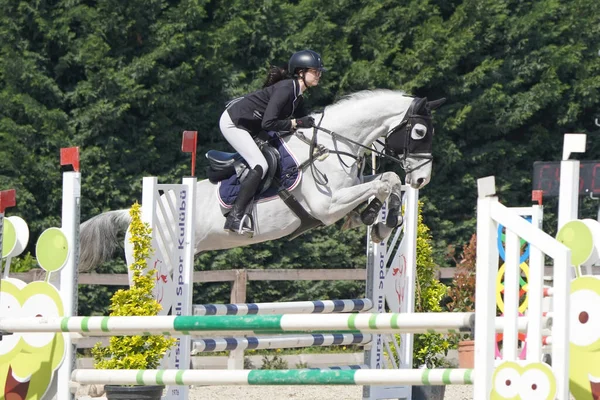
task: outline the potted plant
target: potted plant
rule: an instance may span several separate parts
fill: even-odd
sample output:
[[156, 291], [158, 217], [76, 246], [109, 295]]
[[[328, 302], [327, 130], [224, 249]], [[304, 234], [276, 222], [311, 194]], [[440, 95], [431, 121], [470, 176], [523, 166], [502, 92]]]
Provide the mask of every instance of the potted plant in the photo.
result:
[[[120, 289], [111, 297], [110, 316], [156, 316], [161, 309], [160, 305], [153, 295], [156, 270], [147, 268], [147, 260], [153, 250], [151, 246], [151, 230], [148, 224], [141, 221], [141, 214], [140, 205], [136, 202], [131, 208], [130, 213], [132, 220], [130, 227], [131, 231], [131, 241], [134, 249], [134, 262], [129, 266], [133, 276], [131, 286], [127, 289]], [[176, 343], [176, 339], [158, 335], [151, 336], [111, 336], [108, 346], [104, 347], [98, 342], [92, 350], [96, 369], [156, 369], [160, 364], [165, 353]], [[161, 399], [164, 386], [131, 386], [105, 385], [107, 399]]]
[[[448, 292], [449, 300], [446, 306], [449, 311], [454, 312], [473, 312], [475, 308], [476, 261], [476, 234], [473, 234], [469, 243], [464, 248], [457, 266], [457, 270], [453, 278], [451, 287]], [[458, 339], [458, 352], [459, 368], [474, 368], [474, 340], [473, 333], [465, 335], [461, 335]]]

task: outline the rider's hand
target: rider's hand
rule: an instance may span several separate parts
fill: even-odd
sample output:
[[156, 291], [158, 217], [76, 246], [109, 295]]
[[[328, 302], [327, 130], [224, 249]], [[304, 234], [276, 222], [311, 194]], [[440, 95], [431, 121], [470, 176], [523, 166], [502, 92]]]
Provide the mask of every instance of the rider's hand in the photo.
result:
[[296, 128], [310, 128], [315, 126], [315, 121], [313, 120], [315, 119], [310, 116], [306, 116], [295, 120], [296, 122]]

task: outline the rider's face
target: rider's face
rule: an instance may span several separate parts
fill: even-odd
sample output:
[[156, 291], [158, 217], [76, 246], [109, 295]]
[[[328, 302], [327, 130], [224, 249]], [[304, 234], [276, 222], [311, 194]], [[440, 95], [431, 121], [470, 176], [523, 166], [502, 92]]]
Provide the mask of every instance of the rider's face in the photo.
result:
[[310, 87], [316, 86], [320, 83], [319, 82], [321, 75], [321, 71], [316, 69], [311, 68], [306, 71], [304, 78], [305, 81], [307, 86]]

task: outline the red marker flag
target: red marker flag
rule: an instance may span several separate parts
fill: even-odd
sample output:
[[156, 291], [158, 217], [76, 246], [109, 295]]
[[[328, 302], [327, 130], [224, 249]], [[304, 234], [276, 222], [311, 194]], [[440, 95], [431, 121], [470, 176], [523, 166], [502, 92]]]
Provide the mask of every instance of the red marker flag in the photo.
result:
[[61, 166], [72, 165], [74, 171], [79, 173], [79, 147], [71, 147], [69, 148], [61, 148], [60, 153], [60, 162]]
[[11, 190], [0, 191], [0, 214], [4, 214], [6, 208], [13, 207], [16, 205], [16, 191], [13, 189], [9, 189]]
[[182, 152], [188, 153], [192, 154], [191, 176], [195, 176], [196, 159], [197, 137], [197, 131], [184, 131], [182, 141]]

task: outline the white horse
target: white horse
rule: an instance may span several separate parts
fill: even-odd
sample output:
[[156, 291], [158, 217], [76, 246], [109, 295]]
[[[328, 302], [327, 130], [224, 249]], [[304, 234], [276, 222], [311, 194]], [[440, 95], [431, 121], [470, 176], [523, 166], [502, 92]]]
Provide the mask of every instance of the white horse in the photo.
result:
[[[402, 181], [395, 172], [385, 172], [378, 175], [362, 176], [365, 152], [374, 151], [371, 146], [377, 141], [386, 153], [382, 155], [396, 159], [406, 172], [405, 183], [419, 190], [430, 181], [432, 166], [432, 151], [433, 127], [430, 112], [444, 103], [445, 99], [429, 102], [424, 98], [414, 98], [399, 91], [376, 90], [357, 92], [325, 108], [323, 112], [312, 114], [320, 127], [300, 130], [283, 138], [288, 149], [301, 166], [301, 182], [289, 191], [310, 217], [309, 225], [301, 227], [301, 220], [280, 197], [252, 205], [254, 232], [252, 237], [224, 231], [225, 216], [217, 194], [218, 186], [208, 180], [198, 181], [196, 191], [195, 252], [233, 248], [280, 238], [320, 225], [328, 226], [346, 216], [350, 217], [345, 226], [354, 227], [358, 223], [373, 224], [382, 202], [389, 198], [390, 211], [386, 222], [381, 222], [372, 228], [377, 240], [385, 239], [398, 224]], [[117, 232], [126, 230], [130, 223], [128, 209], [104, 212], [82, 224], [80, 236], [80, 271], [88, 271], [110, 258], [119, 247]], [[374, 200], [360, 214], [357, 209], [374, 196]]]

